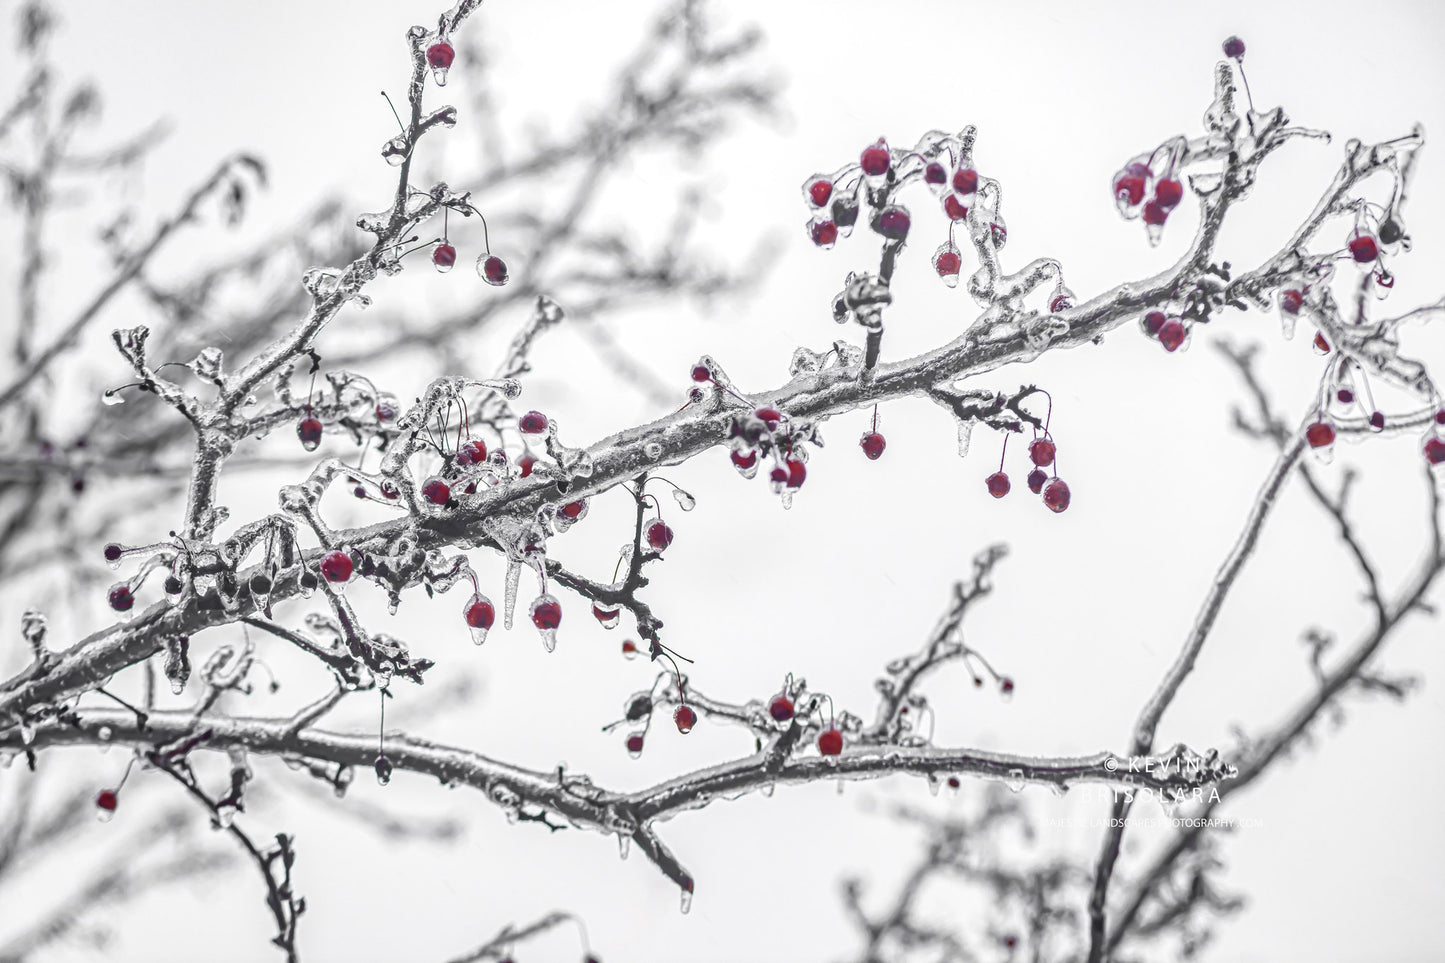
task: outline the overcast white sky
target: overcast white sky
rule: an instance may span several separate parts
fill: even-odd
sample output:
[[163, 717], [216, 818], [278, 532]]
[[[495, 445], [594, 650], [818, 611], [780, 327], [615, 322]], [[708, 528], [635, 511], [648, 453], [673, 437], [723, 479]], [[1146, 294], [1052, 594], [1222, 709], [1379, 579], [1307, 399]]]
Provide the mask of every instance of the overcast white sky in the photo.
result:
[[[1013, 545], [993, 598], [968, 621], [969, 637], [1019, 684], [1010, 703], [973, 690], [959, 668], [932, 683], [940, 743], [1058, 755], [1124, 747], [1136, 713], [1176, 649], [1273, 456], [1230, 431], [1229, 405], [1241, 395], [1207, 342], [1218, 337], [1267, 339], [1269, 384], [1291, 419], [1305, 413], [1319, 365], [1304, 336], [1284, 344], [1273, 316], [1231, 314], [1176, 357], [1123, 328], [1102, 347], [1051, 354], [1026, 370], [993, 372], [989, 388], [1040, 382], [1056, 396], [1053, 426], [1075, 505], [1055, 518], [1021, 491], [998, 503], [983, 492], [1000, 440], [982, 430], [961, 462], [946, 415], [922, 401], [885, 408], [886, 456], [866, 464], [854, 445], [864, 413], [831, 424], [793, 511], [734, 475], [721, 451], [669, 473], [699, 496], [650, 588], [673, 644], [695, 658], [694, 684], [720, 698], [764, 697], [791, 670], [866, 716], [880, 665], [920, 642], [973, 553], [998, 540]], [[784, 122], [741, 130], [698, 166], [665, 155], [620, 171], [640, 232], [684, 184], [707, 185], [706, 243], [727, 258], [774, 234], [783, 245], [759, 293], [709, 314], [689, 307], [611, 322], [641, 356], [674, 381], [705, 350], [747, 388], [781, 384], [792, 349], [838, 338], [827, 307], [845, 272], [876, 262], [876, 242], [863, 231], [824, 255], [803, 240], [798, 185], [809, 173], [838, 167], [879, 134], [907, 143], [927, 129], [978, 125], [977, 164], [1004, 184], [1008, 266], [1056, 256], [1080, 298], [1173, 261], [1196, 214], [1187, 199], [1159, 250], [1114, 215], [1108, 177], [1131, 156], [1201, 123], [1222, 38], [1244, 36], [1255, 99], [1339, 136], [1334, 146], [1297, 142], [1272, 161], [1223, 245], [1238, 265], [1271, 253], [1330, 178], [1345, 139], [1445, 130], [1445, 24], [1435, 4], [773, 3], [726, 3], [724, 24], [757, 24], [768, 36], [765, 58], [786, 82]], [[361, 773], [353, 796], [405, 812], [465, 814], [470, 826], [460, 845], [396, 848], [323, 806], [257, 807], [256, 833], [296, 832], [305, 958], [358, 961], [438, 958], [556, 907], [582, 914], [601, 957], [613, 961], [832, 960], [857, 947], [834, 882], [846, 873], [871, 876], [880, 895], [917, 852], [914, 834], [864, 810], [871, 799], [963, 807], [982, 787], [934, 802], [919, 779], [782, 791], [683, 815], [660, 830], [699, 881], [692, 914], [679, 915], [675, 889], [639, 856], [622, 863], [612, 839], [508, 824], [482, 800], [400, 775], [385, 791]], [[235, 245], [283, 226], [324, 191], [356, 197], [355, 211], [383, 208], [393, 173], [377, 154], [392, 125], [375, 91], [401, 89], [406, 26], [436, 17], [429, 3], [199, 3], [64, 4], [59, 42], [72, 77], [94, 77], [106, 100], [104, 132], [118, 136], [162, 116], [175, 126], [134, 190], [164, 209], [224, 153], [242, 147], [266, 158], [274, 182], [238, 235], [195, 232], [168, 264], [213, 261]], [[1212, 961], [1433, 960], [1445, 935], [1445, 831], [1438, 816], [1445, 715], [1440, 624], [1418, 619], [1391, 644], [1384, 663], [1428, 682], [1406, 705], [1349, 702], [1349, 722], [1229, 805], [1229, 814], [1263, 821], [1225, 845], [1229, 883], [1252, 899], [1204, 958]], [[439, 662], [437, 678], [479, 670], [484, 688], [473, 705], [418, 732], [540, 769], [563, 761], [608, 786], [637, 787], [750, 749], [748, 736], [705, 724], [685, 738], [659, 728], [640, 761], [597, 731], [651, 672], [615, 656], [619, 637], [573, 619], [548, 657], [528, 627], [472, 649], [448, 601], [407, 604], [405, 634]], [[1345, 642], [1365, 623], [1356, 581], [1325, 517], [1294, 483], [1191, 680], [1160, 729], [1160, 744], [1226, 745], [1231, 724], [1255, 728], [1279, 718], [1312, 684], [1298, 635], [1311, 623], [1336, 628]], [[524, 117], [556, 130], [594, 100], [653, 12], [648, 5], [490, 0], [466, 27], [496, 55], [493, 96], [513, 126]], [[109, 960], [269, 959], [258, 881], [244, 868], [208, 886], [140, 901]], [[1387, 585], [1397, 585], [1420, 550], [1425, 503], [1414, 440], [1349, 447], [1328, 474], [1358, 464], [1360, 523]], [[660, 410], [604, 371], [584, 341], [564, 332], [541, 345], [527, 395], [589, 442]], [[943, 221], [917, 218], [918, 241], [898, 274], [885, 354], [894, 359], [947, 341], [974, 315], [965, 292], [944, 290], [926, 265]], [[1423, 154], [1410, 210], [1417, 250], [1399, 263], [1392, 311], [1439, 297], [1445, 158], [1433, 144]], [[568, 562], [601, 577], [628, 529], [626, 496], [603, 499], [559, 547]], [[1103, 814], [1106, 803], [1028, 790], [1041, 823], [1037, 852], [1095, 853], [1099, 830], [1043, 828], [1046, 816]], [[461, 270], [428, 289], [418, 311], [486, 296]], [[275, 485], [222, 492], [238, 518], [269, 509]], [[463, 185], [477, 162], [465, 143], [447, 156], [446, 180]], [[1412, 330], [1406, 348], [1440, 365], [1445, 338]], [[60, 307], [91, 288], [80, 268], [47, 295]], [[103, 368], [110, 324], [95, 326], [84, 349]], [[517, 958], [569, 959], [570, 935]], [[458, 363], [487, 366], [498, 344], [486, 339]], [[447, 95], [465, 101], [468, 65], [458, 62]], [[1136, 864], [1150, 833], [1133, 831], [1123, 868]], [[953, 908], [965, 930], [997, 923]], [[372, 727], [371, 703], [340, 717]], [[14, 89], [9, 55], [0, 64], [0, 89]], [[378, 302], [413, 290], [377, 285]], [[107, 771], [90, 753], [73, 764]]]

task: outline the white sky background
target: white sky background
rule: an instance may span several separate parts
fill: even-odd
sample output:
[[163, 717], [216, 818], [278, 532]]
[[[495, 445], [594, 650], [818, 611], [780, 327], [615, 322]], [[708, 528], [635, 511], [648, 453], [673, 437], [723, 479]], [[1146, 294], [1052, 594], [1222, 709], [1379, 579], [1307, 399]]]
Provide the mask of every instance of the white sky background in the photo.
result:
[[[1016, 492], [998, 503], [983, 491], [1001, 439], [982, 429], [960, 462], [948, 416], [926, 401], [897, 402], [882, 412], [888, 453], [868, 464], [855, 447], [864, 412], [833, 421], [790, 513], [758, 481], [739, 481], [720, 450], [667, 473], [699, 497], [648, 589], [671, 645], [697, 659], [693, 683], [718, 698], [766, 697], [790, 670], [869, 718], [881, 664], [919, 644], [974, 553], [996, 540], [1012, 544], [993, 597], [968, 619], [969, 638], [1019, 684], [1011, 702], [973, 689], [960, 666], [932, 680], [940, 744], [1062, 755], [1125, 747], [1136, 712], [1173, 656], [1274, 455], [1230, 430], [1229, 405], [1244, 397], [1209, 343], [1219, 337], [1268, 340], [1265, 368], [1275, 399], [1292, 420], [1305, 414], [1319, 367], [1307, 328], [1286, 344], [1272, 315], [1228, 313], [1174, 357], [1125, 326], [1099, 347], [1063, 352], [983, 380], [1000, 389], [1035, 380], [1055, 393], [1054, 431], [1075, 503], [1055, 518], [1025, 491], [1020, 450], [1009, 461]], [[669, 307], [607, 322], [683, 394], [688, 363], [708, 351], [744, 389], [780, 385], [794, 346], [862, 336], [830, 322], [828, 304], [847, 270], [877, 265], [877, 239], [864, 229], [825, 255], [803, 239], [802, 179], [838, 167], [881, 133], [899, 146], [928, 129], [978, 125], [977, 165], [1004, 185], [1008, 269], [1040, 255], [1058, 258], [1080, 299], [1171, 264], [1195, 227], [1196, 205], [1187, 197], [1157, 250], [1114, 213], [1108, 178], [1130, 156], [1200, 124], [1222, 38], [1244, 36], [1255, 101], [1337, 134], [1334, 145], [1297, 141], [1271, 160], [1221, 242], [1233, 263], [1250, 265], [1274, 251], [1331, 177], [1346, 139], [1445, 131], [1445, 25], [1434, 4], [1174, 4], [727, 3], [725, 25], [757, 24], [769, 37], [764, 57], [786, 81], [784, 123], [740, 130], [699, 164], [663, 154], [621, 169], [613, 182], [637, 236], [666, 221], [680, 186], [707, 187], [704, 245], [733, 260], [773, 235], [780, 253], [757, 295], [704, 310]], [[693, 912], [680, 915], [675, 888], [639, 855], [620, 862], [615, 842], [593, 833], [510, 826], [479, 797], [400, 774], [385, 791], [360, 772], [351, 797], [409, 813], [465, 815], [469, 829], [459, 844], [394, 846], [324, 805], [257, 806], [254, 834], [296, 833], [303, 959], [356, 961], [441, 958], [556, 907], [581, 914], [606, 961], [830, 960], [858, 947], [835, 883], [844, 874], [870, 875], [879, 896], [919, 852], [914, 833], [866, 810], [883, 799], [942, 809], [979, 798], [981, 783], [935, 802], [920, 779], [785, 790], [684, 815], [659, 829], [699, 883]], [[395, 127], [375, 91], [401, 91], [407, 25], [435, 20], [433, 4], [354, 2], [67, 4], [58, 40], [73, 77], [94, 77], [106, 100], [102, 133], [119, 137], [162, 115], [175, 131], [126, 191], [165, 211], [226, 152], [242, 147], [266, 158], [273, 180], [239, 233], [194, 230], [169, 252], [169, 270], [207, 263], [288, 223], [323, 192], [343, 191], [356, 211], [384, 208], [395, 176], [377, 152]], [[1251, 897], [1205, 958], [1230, 961], [1435, 960], [1445, 931], [1440, 755], [1445, 749], [1441, 626], [1419, 618], [1388, 647], [1384, 666], [1428, 679], [1406, 705], [1349, 699], [1347, 724], [1240, 796], [1225, 813], [1264, 821], [1226, 845], [1227, 883]], [[622, 632], [603, 634], [572, 600], [557, 653], [546, 656], [529, 626], [471, 647], [451, 596], [431, 605], [405, 602], [397, 631], [438, 662], [434, 681], [480, 669], [481, 691], [467, 707], [416, 731], [541, 770], [562, 761], [611, 788], [637, 787], [750, 750], [750, 736], [706, 723], [685, 738], [660, 724], [637, 762], [600, 728], [652, 671], [616, 655]], [[1295, 481], [1157, 740], [1222, 747], [1234, 722], [1254, 730], [1281, 717], [1312, 685], [1299, 633], [1311, 623], [1337, 628], [1344, 644], [1365, 621], [1356, 578], [1325, 517]], [[495, 54], [492, 95], [513, 132], [523, 117], [556, 131], [595, 100], [654, 12], [649, 5], [493, 1], [466, 25]], [[156, 893], [121, 920], [112, 960], [270, 959], [269, 925], [254, 872], [244, 867], [203, 887]], [[1326, 477], [1358, 464], [1357, 517], [1387, 586], [1397, 586], [1422, 546], [1425, 501], [1415, 439], [1344, 448]], [[564, 329], [541, 343], [525, 397], [560, 418], [573, 444], [663, 413], [610, 373], [584, 340]], [[912, 243], [896, 278], [884, 357], [901, 358], [952, 338], [977, 312], [963, 290], [944, 290], [926, 262], [946, 227], [919, 186]], [[1440, 296], [1445, 157], [1433, 142], [1423, 153], [1408, 213], [1417, 249], [1398, 262], [1392, 314]], [[606, 496], [556, 548], [568, 565], [600, 578], [629, 529], [627, 497]], [[379, 303], [411, 298], [419, 312], [453, 309], [490, 293], [468, 269], [440, 278], [420, 269], [370, 289]], [[1036, 851], [1095, 854], [1100, 830], [1047, 828], [1046, 816], [1104, 815], [1107, 803], [1028, 790], [1040, 822]], [[475, 170], [477, 125], [464, 111], [457, 131], [428, 138], [429, 172], [461, 186]], [[270, 509], [282, 479], [246, 477], [221, 493], [239, 519]], [[128, 319], [114, 314], [88, 332], [83, 350], [100, 380], [122, 378], [107, 332]], [[60, 316], [98, 283], [81, 265], [45, 294]], [[456, 371], [490, 370], [510, 325], [458, 357]], [[1441, 335], [1410, 329], [1405, 349], [1444, 367]], [[570, 933], [516, 954], [521, 961], [571, 959]], [[940, 902], [968, 932], [1018, 926]], [[373, 729], [375, 703], [362, 697], [330, 721]], [[119, 759], [78, 752], [62, 758], [108, 779]], [[459, 60], [444, 97], [430, 102], [466, 102], [468, 65]], [[406, 398], [436, 372], [403, 369], [390, 383]], [[1150, 833], [1131, 830], [1123, 870], [1137, 866]], [[391, 724], [428, 693], [402, 687]], [[168, 528], [181, 506], [133, 535], [135, 542]], [[101, 624], [99, 606], [72, 619], [76, 631]], [[319, 342], [322, 355], [345, 334], [340, 321]], [[482, 559], [498, 599], [502, 569]], [[285, 780], [280, 765], [262, 765], [263, 780]], [[15, 87], [7, 49], [0, 87]]]

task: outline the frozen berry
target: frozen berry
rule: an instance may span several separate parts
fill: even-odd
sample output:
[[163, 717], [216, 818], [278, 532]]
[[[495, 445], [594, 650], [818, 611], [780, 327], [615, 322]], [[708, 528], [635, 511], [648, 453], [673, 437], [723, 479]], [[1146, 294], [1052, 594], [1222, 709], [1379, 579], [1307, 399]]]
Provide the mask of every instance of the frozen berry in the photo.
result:
[[1001, 498], [1008, 494], [1011, 488], [1011, 484], [1006, 472], [1000, 471], [986, 477], [986, 484], [988, 492], [995, 498]]
[[647, 542], [653, 549], [659, 552], [663, 551], [673, 542], [674, 534], [670, 527], [663, 520], [659, 519], [650, 524], [646, 531]]
[[1046, 438], [1040, 438], [1033, 441], [1029, 447], [1029, 455], [1032, 462], [1039, 467], [1046, 467], [1053, 463], [1056, 455], [1056, 446], [1052, 441]]
[[1012, 679], [1007, 677], [1000, 679], [1000, 689], [1003, 694], [1010, 695], [1014, 691], [1015, 685]]
[[421, 489], [422, 496], [429, 502], [436, 505], [445, 505], [450, 498], [450, 487], [445, 481], [438, 477], [432, 477], [425, 482]]
[[518, 461], [519, 473], [519, 477], [525, 478], [531, 475], [536, 463], [535, 457], [528, 453], [522, 456]]
[[534, 604], [531, 611], [531, 616], [534, 626], [540, 630], [554, 630], [561, 624], [562, 612], [560, 604], [554, 600], [543, 600], [538, 604]]
[[1178, 204], [1182, 198], [1183, 188], [1181, 181], [1167, 178], [1158, 181], [1155, 190], [1155, 199], [1162, 208], [1169, 211]]
[[327, 581], [335, 583], [345, 582], [350, 578], [353, 571], [353, 561], [348, 553], [337, 550], [328, 553], [324, 556], [320, 564], [320, 571]]
[[1339, 388], [1336, 395], [1338, 402], [1347, 405], [1353, 403], [1354, 397], [1352, 390], [1345, 388]]
[[432, 252], [432, 258], [434, 265], [438, 272], [443, 273], [449, 272], [455, 266], [456, 256], [456, 249], [448, 243], [442, 242], [435, 247]]
[[685, 734], [689, 733], [695, 725], [697, 721], [697, 716], [695, 712], [691, 707], [684, 704], [677, 707], [674, 713], [674, 721], [680, 733]]
[[874, 226], [878, 233], [891, 240], [902, 240], [906, 238], [911, 225], [911, 219], [906, 209], [899, 206], [893, 206], [884, 209], [877, 216]]
[[778, 694], [771, 701], [769, 705], [769, 714], [775, 721], [784, 722], [791, 720], [794, 715], [795, 709], [793, 701], [783, 694]]
[[1187, 329], [1179, 320], [1168, 320], [1159, 330], [1158, 339], [1167, 351], [1173, 352], [1183, 344], [1187, 335]]
[[1146, 225], [1161, 226], [1167, 221], [1169, 210], [1154, 199], [1145, 204], [1143, 212], [1143, 219]]
[[969, 195], [975, 193], [977, 189], [979, 177], [976, 171], [970, 168], [965, 168], [955, 172], [952, 180], [954, 191], [961, 195]]
[[829, 247], [836, 242], [838, 234], [838, 224], [831, 220], [816, 220], [809, 222], [809, 235], [815, 244], [821, 247]]
[[297, 435], [305, 451], [313, 451], [318, 447], [321, 441], [323, 430], [323, 425], [319, 420], [313, 417], [308, 417], [301, 420], [297, 426]]
[[1282, 310], [1291, 315], [1298, 314], [1304, 303], [1304, 297], [1302, 292], [1296, 289], [1287, 289], [1280, 294], [1280, 306]]
[[451, 66], [454, 60], [454, 49], [451, 44], [445, 41], [440, 41], [429, 46], [426, 52], [427, 63], [432, 68], [445, 70]]
[[788, 488], [795, 489], [800, 488], [806, 477], [806, 467], [804, 462], [797, 458], [788, 458], [785, 463], [787, 470], [786, 484]]
[[807, 197], [812, 206], [821, 208], [829, 202], [833, 193], [833, 186], [830, 180], [825, 177], [817, 176], [809, 181], [805, 187]]
[[563, 505], [559, 512], [564, 518], [574, 521], [578, 520], [586, 514], [587, 504], [585, 500], [577, 500]]
[[843, 745], [843, 735], [835, 726], [822, 732], [818, 738], [817, 742], [820, 753], [827, 756], [836, 756], [842, 753]]
[[1222, 46], [1225, 56], [1235, 59], [1242, 58], [1245, 52], [1245, 43], [1237, 36], [1231, 36], [1224, 41]]
[[635, 757], [643, 751], [644, 739], [642, 733], [633, 733], [628, 735], [625, 743], [628, 752]]
[[134, 596], [132, 591], [125, 583], [114, 585], [108, 592], [108, 603], [113, 610], [120, 612], [130, 611], [134, 604]]
[[491, 628], [495, 619], [495, 610], [493, 605], [485, 599], [475, 598], [468, 606], [464, 613], [465, 622], [471, 627], [485, 630]]
[[1374, 237], [1367, 234], [1361, 234], [1352, 238], [1348, 244], [1349, 252], [1355, 261], [1361, 263], [1367, 263], [1375, 261], [1378, 256], [1378, 246]]
[[99, 809], [111, 814], [117, 809], [118, 803], [118, 794], [115, 790], [105, 789], [98, 793], [95, 800], [95, 804]]
[[1141, 321], [1142, 328], [1149, 337], [1157, 338], [1160, 331], [1168, 319], [1164, 312], [1155, 310], [1146, 313]]
[[932, 186], [942, 185], [946, 183], [948, 178], [946, 169], [941, 163], [934, 161], [927, 164], [924, 170], [924, 182]]
[[1321, 448], [1329, 446], [1334, 442], [1336, 434], [1335, 430], [1331, 424], [1322, 421], [1311, 424], [1307, 428], [1305, 434], [1308, 444], [1313, 448]]
[[1385, 417], [1383, 413], [1379, 411], [1373, 411], [1369, 418], [1369, 424], [1375, 430], [1383, 430], [1385, 426]]
[[1317, 332], [1313, 340], [1313, 347], [1317, 354], [1327, 354], [1331, 350], [1328, 342], [1324, 337], [1322, 332]]
[[1055, 513], [1061, 513], [1069, 507], [1071, 495], [1068, 485], [1060, 479], [1056, 478], [1047, 485], [1043, 493], [1043, 499], [1046, 506]]
[[456, 452], [456, 460], [459, 465], [469, 467], [484, 463], [487, 457], [487, 449], [485, 443], [480, 440], [473, 439], [464, 443]]
[[623, 654], [627, 659], [635, 658], [638, 653], [638, 648], [636, 642], [629, 639], [622, 642], [621, 649]]
[[860, 441], [860, 445], [866, 457], [872, 460], [877, 460], [884, 452], [886, 445], [885, 437], [877, 432], [864, 433]]
[[958, 199], [957, 195], [951, 194], [943, 200], [943, 209], [945, 213], [950, 219], [955, 221], [964, 220], [967, 216], [968, 212], [968, 208]]
[[122, 556], [122, 547], [116, 543], [110, 543], [104, 546], [103, 554], [106, 561], [114, 563], [118, 561]]
[[769, 431], [776, 431], [778, 427], [782, 417], [781, 413], [775, 408], [769, 407], [760, 407], [755, 412], [755, 416], [766, 424]]
[[734, 449], [731, 453], [730, 459], [737, 468], [744, 470], [750, 469], [756, 464], [757, 458], [757, 452], [751, 449], [745, 450]]
[[494, 255], [484, 255], [478, 262], [478, 272], [487, 283], [494, 286], [501, 286], [506, 284], [509, 279], [508, 267], [503, 259]]
[[702, 364], [696, 364], [691, 371], [691, 378], [694, 382], [703, 383], [713, 380], [711, 372], [707, 366]]
[[1117, 175], [1114, 184], [1114, 192], [1116, 199], [1122, 206], [1135, 207], [1140, 204], [1144, 197], [1149, 172], [1147, 166], [1140, 164], [1132, 164]]
[[1041, 468], [1034, 468], [1028, 475], [1026, 480], [1029, 488], [1035, 494], [1039, 494], [1042, 490], [1047, 480], [1047, 475]]
[[886, 142], [883, 138], [879, 138], [875, 143], [864, 150], [860, 156], [860, 166], [865, 175], [876, 177], [887, 173], [891, 166], [891, 155]]
[[1445, 425], [1445, 408], [1441, 408], [1436, 411], [1434, 418], [1435, 423], [1439, 425]]
[[520, 417], [518, 421], [518, 429], [525, 434], [542, 434], [548, 430], [548, 418], [539, 411], [529, 411]]
[[1445, 463], [1445, 441], [1437, 437], [1430, 437], [1424, 444], [1423, 452], [1428, 462], [1432, 465], [1437, 465]]
[[960, 253], [956, 249], [946, 248], [936, 254], [933, 261], [934, 267], [938, 276], [947, 280], [951, 279], [955, 283], [961, 269], [962, 262]]

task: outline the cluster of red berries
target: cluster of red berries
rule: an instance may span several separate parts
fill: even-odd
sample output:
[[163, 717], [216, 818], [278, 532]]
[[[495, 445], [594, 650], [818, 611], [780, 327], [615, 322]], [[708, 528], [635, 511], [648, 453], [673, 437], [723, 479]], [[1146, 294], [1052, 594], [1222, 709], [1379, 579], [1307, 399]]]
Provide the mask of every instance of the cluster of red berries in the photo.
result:
[[[1422, 453], [1431, 466], [1445, 465], [1445, 406], [1436, 410], [1422, 442]], [[1327, 461], [1337, 436], [1336, 428], [1322, 411], [1316, 421], [1305, 427], [1305, 441], [1317, 456]], [[1377, 431], [1383, 430], [1386, 424], [1385, 416], [1379, 411], [1373, 411], [1370, 416], [1369, 421], [1372, 428]], [[1348, 389], [1342, 388], [1336, 391], [1335, 400], [1342, 404], [1354, 403], [1354, 394]]]
[[[769, 475], [772, 490], [783, 497], [785, 508], [791, 504], [792, 493], [801, 487], [807, 476], [805, 453], [800, 443], [795, 445], [789, 417], [772, 405], [756, 405], [717, 378], [707, 364], [701, 362], [693, 367], [691, 377], [696, 384], [711, 383], [752, 409], [734, 416], [729, 429], [731, 444], [730, 459], [735, 468], [744, 478], [751, 479], [757, 475], [761, 457], [771, 456], [774, 463]], [[649, 544], [653, 542], [649, 529]]]
[[1173, 352], [1188, 345], [1190, 330], [1181, 317], [1170, 318], [1164, 311], [1150, 310], [1140, 320], [1141, 328], [1147, 337], [1158, 341], [1167, 351]]
[[[1043, 502], [1053, 513], [1062, 513], [1070, 506], [1071, 493], [1067, 484], [1057, 475], [1056, 445], [1047, 431], [1044, 435], [1036, 438], [1029, 444], [1029, 457], [1033, 466], [1026, 479], [1029, 489], [1035, 494], [1041, 494]], [[1006, 437], [999, 470], [985, 478], [987, 491], [995, 498], [1004, 498], [1011, 490], [1011, 481], [1002, 467], [1008, 442]], [[1047, 468], [1053, 468], [1053, 478], [1043, 470]]]
[[1137, 156], [1115, 173], [1112, 182], [1112, 189], [1120, 215], [1128, 219], [1142, 218], [1151, 244], [1157, 244], [1162, 236], [1163, 225], [1183, 198], [1183, 184], [1178, 178], [1178, 169], [1184, 147], [1182, 140], [1173, 140], [1150, 153]]
[[[817, 744], [820, 754], [826, 756], [839, 756], [844, 748], [844, 735], [835, 723], [830, 721], [829, 725], [818, 735]], [[778, 723], [787, 723], [794, 719], [796, 712], [796, 705], [786, 690], [774, 695], [769, 701], [768, 710], [770, 717]]]

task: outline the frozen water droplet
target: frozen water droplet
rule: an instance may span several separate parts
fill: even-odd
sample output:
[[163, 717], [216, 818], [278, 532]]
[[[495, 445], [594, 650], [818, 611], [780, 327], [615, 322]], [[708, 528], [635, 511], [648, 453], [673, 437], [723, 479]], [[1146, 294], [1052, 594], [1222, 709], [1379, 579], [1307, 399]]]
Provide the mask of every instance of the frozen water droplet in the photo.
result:
[[630, 836], [619, 834], [618, 839], [619, 855], [622, 860], [626, 860], [630, 854], [631, 838]]
[[99, 822], [104, 823], [109, 823], [115, 816], [115, 808], [108, 809], [103, 807], [97, 806], [96, 811], [96, 817]]
[[214, 819], [217, 828], [225, 829], [230, 827], [233, 823], [237, 811], [236, 807], [229, 805], [221, 805], [216, 808]]
[[1162, 239], [1163, 224], [1146, 224], [1146, 235], [1151, 246], [1158, 246]]
[[681, 489], [673, 489], [673, 495], [675, 500], [682, 511], [692, 511], [696, 506], [696, 498], [689, 493]]
[[960, 457], [966, 457], [969, 452], [974, 425], [973, 420], [964, 420], [957, 423], [957, 449]]
[[435, 67], [431, 70], [434, 81], [438, 87], [442, 87], [446, 85], [447, 78], [449, 71], [449, 67]]
[[387, 608], [389, 615], [394, 616], [396, 615], [399, 609], [400, 597], [394, 593], [389, 596]]
[[1050, 788], [1054, 795], [1061, 797], [1065, 796], [1071, 787], [1065, 782], [1058, 782], [1056, 783], [1051, 783]]
[[382, 149], [382, 155], [388, 164], [392, 166], [400, 166], [406, 159], [408, 152], [408, 144], [404, 137], [399, 136], [388, 141]]
[[113, 730], [108, 726], [101, 726], [97, 731], [97, 737], [104, 743], [108, 743], [113, 737]]
[[545, 651], [549, 653], [555, 651], [556, 643], [556, 629], [541, 629], [539, 633], [544, 646]]
[[170, 679], [170, 686], [171, 690], [174, 695], [180, 695], [184, 690], [186, 684], [184, 679]]
[[102, 393], [101, 399], [103, 404], [109, 406], [115, 406], [125, 403], [125, 399], [121, 392], [114, 389], [108, 389]]
[[393, 765], [387, 757], [383, 754], [378, 756], [375, 762], [374, 767], [379, 785], [386, 786], [389, 784], [393, 770]]
[[1280, 319], [1283, 336], [1285, 340], [1291, 340], [1294, 336], [1297, 324], [1297, 315], [1281, 309], [1280, 314]]
[[931, 795], [937, 797], [941, 788], [941, 781], [936, 773], [930, 772], [927, 775], [928, 788]]
[[647, 457], [651, 459], [656, 459], [661, 457], [663, 452], [663, 448], [661, 444], [657, 442], [648, 442], [644, 447], [644, 451]]
[[374, 673], [376, 683], [380, 688], [384, 689], [388, 688], [393, 678], [395, 667], [394, 663], [389, 660], [382, 660], [378, 665]]
[[782, 506], [784, 510], [790, 510], [793, 505], [793, 490], [785, 490], [781, 492], [780, 498]]
[[1334, 458], [1334, 446], [1331, 444], [1311, 448], [1311, 453], [1313, 457], [1319, 464], [1326, 465], [1331, 464]]
[[34, 742], [36, 732], [34, 727], [27, 723], [22, 723], [19, 728], [22, 745], [29, 746]]
[[0, 768], [9, 768], [17, 753], [12, 750], [0, 750]]
[[680, 900], [680, 910], [683, 915], [689, 914], [692, 904], [694, 895], [692, 890], [687, 888], [682, 888], [680, 891], [681, 895]]
[[1024, 788], [1025, 784], [1023, 773], [1021, 769], [1011, 769], [1006, 783], [1007, 787], [1013, 792], [1018, 793]]

